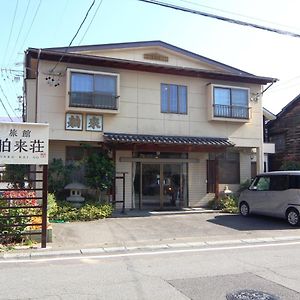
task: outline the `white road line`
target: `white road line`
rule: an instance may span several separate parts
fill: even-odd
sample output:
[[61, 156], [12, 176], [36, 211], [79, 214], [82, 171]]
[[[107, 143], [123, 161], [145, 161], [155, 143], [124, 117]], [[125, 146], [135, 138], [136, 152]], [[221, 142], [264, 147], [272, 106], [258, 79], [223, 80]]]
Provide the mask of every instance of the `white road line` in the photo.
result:
[[25, 263], [34, 263], [54, 261], [80, 260], [89, 259], [89, 260], [94, 259], [108, 259], [124, 257], [152, 256], [157, 255], [177, 254], [184, 253], [194, 253], [207, 252], [220, 251], [242, 249], [260, 248], [275, 247], [273, 246], [280, 247], [285, 246], [300, 245], [300, 241], [296, 242], [276, 243], [270, 243], [250, 245], [227, 246], [221, 247], [215, 247], [192, 249], [165, 250], [150, 251], [144, 252], [126, 253], [110, 254], [104, 255], [82, 256], [75, 256], [59, 257], [26, 259], [0, 260], [0, 264]]

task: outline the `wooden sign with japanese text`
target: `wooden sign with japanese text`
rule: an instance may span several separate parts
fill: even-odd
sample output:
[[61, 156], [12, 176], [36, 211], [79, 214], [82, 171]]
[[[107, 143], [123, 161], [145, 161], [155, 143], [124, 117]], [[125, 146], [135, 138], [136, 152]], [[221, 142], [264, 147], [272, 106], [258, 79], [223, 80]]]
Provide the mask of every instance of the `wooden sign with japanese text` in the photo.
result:
[[48, 165], [48, 151], [49, 129], [49, 124], [27, 123], [12, 123], [0, 122], [0, 165], [7, 164]]

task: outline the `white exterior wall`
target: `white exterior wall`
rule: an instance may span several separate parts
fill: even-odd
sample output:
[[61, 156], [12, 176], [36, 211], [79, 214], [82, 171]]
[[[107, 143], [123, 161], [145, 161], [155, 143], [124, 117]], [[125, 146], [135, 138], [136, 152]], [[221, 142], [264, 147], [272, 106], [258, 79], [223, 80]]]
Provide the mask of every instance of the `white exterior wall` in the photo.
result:
[[[206, 136], [228, 138], [236, 147], [247, 149], [250, 151], [251, 148], [262, 149], [262, 99], [249, 103], [251, 115], [249, 122], [235, 122], [225, 119], [221, 121], [212, 120], [210, 121], [208, 115], [211, 106], [211, 99], [209, 97], [209, 84], [225, 85], [225, 86], [245, 87], [250, 89], [250, 98], [254, 94], [261, 92], [261, 86], [257, 84], [237, 83], [210, 79], [72, 64], [59, 63], [55, 71], [62, 74], [59, 86], [55, 87], [48, 84], [45, 78], [55, 63], [41, 60], [39, 64], [38, 79], [38, 103], [35, 103], [35, 87], [36, 80], [31, 79], [26, 81], [28, 121], [35, 122], [35, 107], [37, 107], [37, 122], [50, 123], [50, 161], [53, 157], [65, 160], [65, 145], [79, 145], [78, 142], [98, 143], [103, 141], [103, 132], [174, 135], [174, 136]], [[100, 114], [103, 115], [103, 132], [91, 132], [84, 129], [87, 108], [83, 113], [83, 131], [65, 130], [65, 115], [67, 112], [74, 112], [71, 108], [68, 109], [66, 103], [68, 103], [67, 76], [65, 71], [67, 67], [80, 70], [99, 71], [119, 74], [120, 77], [119, 88], [120, 89], [119, 110], [117, 113], [104, 112], [93, 108], [88, 113]], [[169, 57], [168, 65], [220, 71], [220, 68], [166, 50], [149, 48], [102, 51], [90, 54], [142, 61], [151, 63], [151, 61], [143, 59], [143, 53], [156, 52]], [[200, 160], [199, 163], [188, 163], [189, 206], [204, 206], [210, 198], [210, 194], [206, 194], [206, 160], [207, 160], [207, 153], [189, 153], [189, 158], [196, 158]], [[167, 114], [161, 113], [161, 83], [187, 85], [188, 114]], [[126, 207], [130, 209], [132, 200], [132, 162], [120, 162], [119, 157], [132, 157], [131, 151], [116, 151], [116, 172], [126, 172]], [[241, 182], [251, 177], [251, 164], [248, 152], [240, 152], [240, 178]], [[122, 200], [122, 180], [117, 180], [116, 200]], [[238, 185], [229, 186], [229, 188], [235, 191]], [[220, 190], [224, 189], [224, 186], [220, 185]]]
[[251, 179], [251, 162], [250, 153], [247, 153], [246, 150], [240, 152], [240, 182], [242, 183], [246, 181], [247, 180]]
[[[98, 113], [103, 115], [103, 131], [125, 133], [171, 135], [198, 136], [223, 137], [228, 138], [238, 147], [261, 147], [262, 141], [262, 115], [261, 100], [249, 103], [251, 110], [251, 118], [249, 122], [233, 122], [225, 119], [221, 121], [208, 121], [208, 107], [212, 104], [208, 96], [208, 84], [213, 80], [163, 74], [95, 67], [88, 67], [89, 70], [110, 72], [120, 74], [120, 104], [119, 113], [115, 114], [99, 112], [95, 109], [91, 109], [90, 113]], [[38, 103], [37, 108], [38, 122], [45, 122], [50, 124], [50, 139], [55, 140], [81, 141], [98, 142], [103, 140], [103, 132], [77, 131], [65, 130], [65, 112], [72, 112], [71, 108], [66, 111], [66, 103], [68, 99], [66, 87], [66, 74], [62, 76], [58, 87], [50, 86], [44, 78], [54, 63], [41, 61], [40, 65], [38, 85]], [[160, 95], [161, 83], [186, 85], [188, 93], [187, 97], [188, 111], [187, 115], [161, 113]], [[219, 81], [214, 81], [215, 84], [250, 88], [250, 94], [260, 92], [260, 85]], [[68, 66], [77, 69], [87, 69], [87, 66], [73, 65]], [[35, 108], [33, 95], [27, 102], [31, 102], [30, 107]], [[60, 63], [59, 68], [63, 71], [67, 66]], [[33, 112], [28, 120], [33, 122]], [[82, 113], [84, 121], [86, 113]]]
[[62, 159], [64, 162], [66, 158], [66, 143], [63, 141], [50, 141], [49, 146], [49, 162], [51, 162], [54, 158], [58, 159]]
[[[120, 157], [126, 157], [131, 158], [132, 156], [132, 152], [130, 151], [116, 151], [116, 168], [117, 176], [122, 175], [121, 173], [125, 172], [125, 207], [127, 208], [131, 208], [132, 206], [132, 186], [133, 182], [132, 177], [132, 162], [121, 162], [119, 161]], [[122, 201], [123, 199], [123, 183], [122, 179], [117, 179], [116, 182], [116, 201]], [[122, 203], [117, 203], [116, 207], [118, 208], [122, 208]]]
[[205, 206], [208, 201], [206, 190], [207, 189], [206, 184], [207, 177], [206, 174], [206, 161], [208, 157], [207, 153], [197, 153], [191, 152], [193, 153], [189, 153], [189, 159], [199, 159], [199, 162], [192, 163], [188, 163], [188, 182], [189, 194], [188, 192], [189, 200], [189, 206], [194, 207], [201, 206]]

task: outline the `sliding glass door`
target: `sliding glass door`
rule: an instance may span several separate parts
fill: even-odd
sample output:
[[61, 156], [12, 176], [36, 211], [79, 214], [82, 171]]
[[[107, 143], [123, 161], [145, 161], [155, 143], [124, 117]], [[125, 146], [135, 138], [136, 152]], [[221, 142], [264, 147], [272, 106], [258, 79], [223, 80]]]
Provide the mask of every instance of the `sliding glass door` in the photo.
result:
[[179, 208], [187, 206], [187, 163], [167, 163], [163, 162], [157, 163], [147, 163], [139, 162], [135, 164], [134, 191], [134, 195], [135, 207], [142, 209], [170, 209]]

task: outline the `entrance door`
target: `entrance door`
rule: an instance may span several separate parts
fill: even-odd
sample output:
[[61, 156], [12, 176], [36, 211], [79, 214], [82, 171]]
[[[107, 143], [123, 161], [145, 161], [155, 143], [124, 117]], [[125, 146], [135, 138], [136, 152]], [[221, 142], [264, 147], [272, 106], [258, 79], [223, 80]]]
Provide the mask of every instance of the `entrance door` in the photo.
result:
[[142, 208], [146, 208], [150, 209], [157, 208], [161, 207], [160, 195], [161, 191], [161, 165], [159, 164], [142, 164], [142, 170], [141, 174], [142, 178], [142, 198], [141, 196], [142, 204]]
[[166, 163], [160, 162], [162, 163], [141, 163], [140, 168], [140, 172], [138, 169], [135, 173], [134, 187], [135, 199], [139, 203], [135, 206], [144, 209], [148, 209], [179, 208], [187, 205], [187, 164]]
[[182, 183], [181, 172], [181, 165], [179, 164], [164, 164], [163, 167], [163, 182], [162, 199], [162, 203], [163, 207], [168, 208], [172, 208], [179, 207], [181, 196], [181, 187]]
[[216, 189], [216, 175], [217, 177], [216, 170], [217, 172], [216, 160], [207, 160], [207, 193], [215, 193]]

